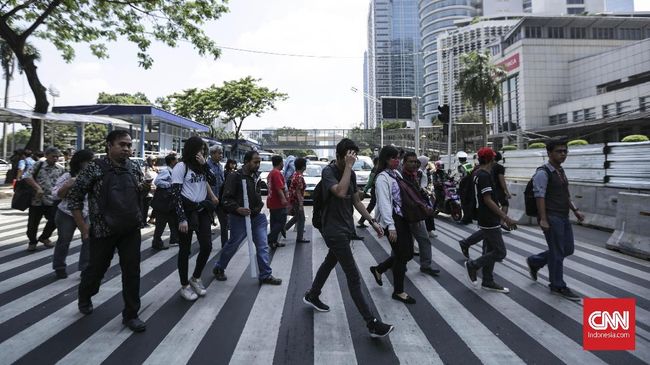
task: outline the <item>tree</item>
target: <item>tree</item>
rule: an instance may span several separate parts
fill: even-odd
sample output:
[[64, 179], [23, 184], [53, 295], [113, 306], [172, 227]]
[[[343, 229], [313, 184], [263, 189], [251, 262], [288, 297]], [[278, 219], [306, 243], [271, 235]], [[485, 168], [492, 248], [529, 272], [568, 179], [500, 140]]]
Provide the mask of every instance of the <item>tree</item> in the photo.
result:
[[249, 76], [238, 80], [224, 82], [223, 86], [218, 88], [216, 104], [219, 106], [220, 116], [224, 124], [233, 123], [235, 128], [235, 140], [239, 139], [241, 128], [245, 119], [252, 115], [259, 117], [265, 112], [272, 109], [275, 110], [275, 103], [278, 101], [284, 101], [289, 97], [285, 94], [256, 84], [261, 80]]
[[216, 127], [215, 125], [211, 125], [210, 128], [210, 137], [213, 138], [220, 140], [230, 139], [234, 139], [234, 133], [230, 131], [226, 131], [224, 127]]
[[171, 111], [176, 114], [193, 120], [206, 125], [211, 126], [217, 119], [221, 110], [218, 101], [219, 88], [213, 85], [205, 89], [199, 89], [195, 88], [184, 90], [179, 93], [175, 93], [166, 97], [157, 98], [156, 103], [166, 110]]
[[[160, 41], [171, 47], [176, 47], [179, 40], [188, 40], [201, 55], [209, 54], [216, 58], [220, 55], [220, 50], [200, 27], [207, 21], [218, 19], [228, 8], [219, 0], [170, 1], [166, 0], [9, 0], [3, 2], [0, 12], [0, 38], [4, 39], [14, 53], [25, 73], [36, 102], [34, 110], [41, 113], [47, 112], [49, 104], [45, 89], [39, 78], [34, 55], [29, 53], [26, 46], [27, 40], [33, 36], [48, 40], [60, 51], [64, 59], [69, 62], [75, 58], [74, 44], [87, 43], [91, 51], [97, 58], [104, 59], [109, 55], [106, 43], [122, 37], [138, 47], [137, 59], [140, 66], [147, 69], [152, 66], [153, 60], [148, 51], [153, 40]], [[28, 146], [34, 149], [40, 139], [40, 120], [32, 120], [32, 132]]]
[[483, 146], [488, 146], [487, 108], [497, 105], [501, 100], [500, 82], [506, 73], [502, 68], [492, 64], [488, 52], [482, 53], [474, 51], [461, 56], [461, 62], [462, 68], [459, 74], [457, 85], [461, 92], [464, 100], [470, 104], [479, 104], [481, 109], [481, 113], [483, 125]]
[[115, 104], [138, 105], [153, 105], [148, 98], [144, 93], [140, 92], [136, 92], [135, 94], [123, 93], [110, 94], [104, 92], [100, 92], [97, 100], [97, 104]]

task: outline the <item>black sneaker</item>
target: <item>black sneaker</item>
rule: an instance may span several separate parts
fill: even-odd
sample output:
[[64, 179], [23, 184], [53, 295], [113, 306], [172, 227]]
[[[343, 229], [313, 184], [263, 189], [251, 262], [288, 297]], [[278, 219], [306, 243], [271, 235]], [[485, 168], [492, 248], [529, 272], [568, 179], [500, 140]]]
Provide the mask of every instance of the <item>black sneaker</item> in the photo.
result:
[[320, 301], [319, 297], [310, 294], [310, 291], [307, 291], [303, 297], [303, 302], [308, 305], [312, 307], [316, 310], [322, 312], [329, 312], [330, 309], [329, 306]]
[[464, 264], [466, 268], [467, 277], [471, 285], [476, 286], [477, 284], [477, 270], [470, 265], [470, 260], [466, 260]]
[[551, 293], [554, 294], [559, 295], [569, 300], [576, 301], [580, 301], [581, 297], [576, 294], [567, 287], [561, 288], [555, 288], [551, 287]]
[[58, 269], [54, 271], [57, 278], [58, 279], [64, 279], [68, 278], [68, 273], [67, 275], [66, 269]]
[[485, 283], [482, 283], [481, 287], [485, 290], [497, 292], [506, 294], [509, 293], [509, 289], [498, 284], [494, 282], [489, 282]]
[[377, 266], [372, 266], [371, 265], [370, 270], [376, 282], [379, 286], [383, 286], [382, 275], [379, 271], [378, 272]]
[[469, 246], [467, 246], [464, 240], [460, 240], [459, 243], [462, 254], [468, 259], [470, 258], [469, 251]]
[[93, 307], [92, 301], [89, 299], [85, 299], [79, 298], [78, 304], [78, 308], [81, 313], [85, 315], [88, 315], [92, 313], [94, 308]]
[[277, 285], [281, 285], [282, 281], [280, 278], [277, 278], [271, 275], [259, 281], [262, 284]]
[[137, 317], [135, 318], [128, 319], [124, 318], [123, 319], [122, 323], [125, 325], [134, 332], [142, 332], [146, 330], [146, 324], [141, 320]]
[[537, 274], [539, 270], [539, 268], [534, 268], [528, 259], [526, 259], [530, 277], [533, 281], [537, 281], [538, 277]]
[[371, 337], [375, 338], [379, 338], [387, 336], [395, 327], [392, 325], [386, 324], [382, 322], [375, 318], [370, 321], [367, 325]]
[[161, 243], [159, 244], [152, 245], [152, 249], [157, 251], [169, 249], [169, 247], [164, 245], [164, 244]]
[[227, 279], [227, 275], [226, 277], [225, 272], [223, 269], [216, 267], [213, 269], [213, 273], [217, 281], [226, 281]]
[[433, 276], [438, 276], [440, 272], [440, 270], [438, 269], [434, 269], [430, 267], [426, 267], [422, 268], [421, 266], [420, 271], [420, 272]]

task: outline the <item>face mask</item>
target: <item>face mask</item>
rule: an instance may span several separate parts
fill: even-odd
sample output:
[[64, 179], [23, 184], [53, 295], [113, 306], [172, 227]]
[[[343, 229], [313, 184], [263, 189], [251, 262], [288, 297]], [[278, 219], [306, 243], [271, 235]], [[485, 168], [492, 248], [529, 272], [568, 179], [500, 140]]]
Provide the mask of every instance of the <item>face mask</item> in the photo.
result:
[[398, 169], [399, 165], [399, 160], [395, 159], [391, 159], [389, 162], [389, 167], [392, 169]]

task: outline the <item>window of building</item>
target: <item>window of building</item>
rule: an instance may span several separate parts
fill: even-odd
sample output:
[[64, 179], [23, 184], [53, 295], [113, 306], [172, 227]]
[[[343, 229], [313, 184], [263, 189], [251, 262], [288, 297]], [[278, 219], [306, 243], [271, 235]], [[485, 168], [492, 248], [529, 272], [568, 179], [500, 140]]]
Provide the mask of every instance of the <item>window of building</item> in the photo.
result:
[[560, 27], [549, 27], [548, 30], [548, 38], [564, 38], [564, 28]]
[[645, 96], [647, 97], [642, 97], [638, 100], [640, 101], [639, 108], [641, 112], [650, 111], [650, 96]]
[[558, 117], [557, 115], [553, 115], [549, 117], [549, 124], [552, 125], [557, 125], [558, 123]]
[[596, 39], [614, 39], [614, 29], [612, 28], [593, 28], [593, 38]]
[[607, 104], [602, 106], [602, 112], [603, 118], [605, 118], [613, 116], [614, 112], [614, 104]]
[[587, 32], [586, 28], [572, 27], [570, 29], [570, 38], [575, 39], [586, 39], [587, 37]]
[[568, 123], [567, 114], [568, 113], [562, 113], [557, 116], [558, 118], [558, 124], [564, 124]]
[[567, 0], [567, 5], [584, 4], [584, 0]]
[[636, 28], [621, 28], [617, 30], [619, 35], [618, 39], [629, 40], [638, 40], [643, 39], [643, 34], [642, 29]]
[[630, 111], [631, 109], [631, 101], [629, 100], [624, 100], [626, 101], [621, 101], [616, 103], [616, 114], [619, 115], [623, 114]]
[[595, 108], [588, 108], [583, 110], [584, 120], [587, 121], [591, 120], [595, 120], [596, 118]]
[[569, 8], [567, 9], [567, 13], [570, 15], [577, 15], [582, 14], [585, 12], [585, 8], [583, 7], [580, 7], [576, 8]]
[[525, 29], [525, 37], [528, 38], [542, 38], [542, 31], [541, 27], [537, 26], [526, 26]]
[[583, 120], [583, 111], [581, 110], [577, 110], [579, 111], [573, 111], [573, 120], [571, 120], [575, 123], [584, 121]]

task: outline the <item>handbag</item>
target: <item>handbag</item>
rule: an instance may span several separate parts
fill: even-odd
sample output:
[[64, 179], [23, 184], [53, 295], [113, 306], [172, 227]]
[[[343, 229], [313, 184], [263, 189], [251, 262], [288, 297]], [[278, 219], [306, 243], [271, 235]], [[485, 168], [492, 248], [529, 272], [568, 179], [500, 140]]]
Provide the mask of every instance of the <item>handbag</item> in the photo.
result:
[[[11, 204], [11, 208], [21, 211], [25, 211], [27, 209], [31, 206], [31, 202], [35, 195], [34, 188], [27, 183], [24, 178], [20, 180], [15, 182], [14, 188], [14, 192]], [[32, 177], [35, 181], [42, 166], [43, 162], [39, 162], [39, 164], [35, 167], [36, 168]]]
[[153, 197], [149, 205], [154, 209], [152, 210], [158, 211], [164, 213], [168, 213], [174, 211], [174, 202], [172, 198], [171, 189], [157, 188], [154, 193]]

